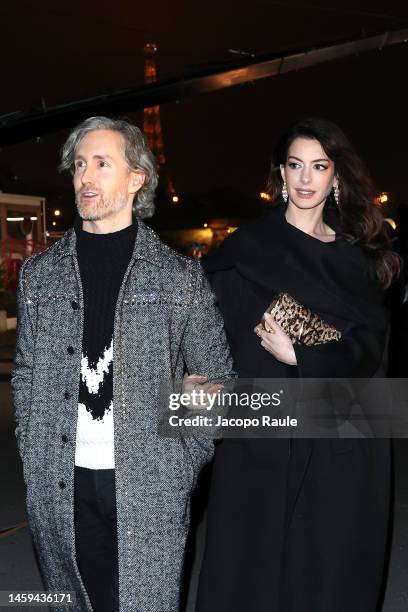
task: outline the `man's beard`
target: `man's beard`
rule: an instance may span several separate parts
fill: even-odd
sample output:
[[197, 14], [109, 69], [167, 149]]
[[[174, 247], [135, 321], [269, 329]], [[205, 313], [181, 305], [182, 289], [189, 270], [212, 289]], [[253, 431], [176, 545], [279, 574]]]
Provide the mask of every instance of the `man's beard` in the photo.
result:
[[76, 204], [79, 216], [86, 221], [99, 221], [115, 214], [119, 212], [125, 208], [127, 204], [127, 193], [123, 191], [123, 192], [118, 191], [106, 196], [99, 194], [98, 200], [92, 204], [80, 200], [80, 192], [76, 196]]

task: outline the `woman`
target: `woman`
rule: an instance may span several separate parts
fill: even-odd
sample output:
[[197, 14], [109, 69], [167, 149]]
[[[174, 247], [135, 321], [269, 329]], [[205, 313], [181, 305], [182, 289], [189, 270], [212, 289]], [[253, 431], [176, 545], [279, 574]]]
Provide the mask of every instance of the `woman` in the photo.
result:
[[[323, 119], [307, 119], [292, 126], [276, 150], [269, 177], [269, 192], [276, 206], [261, 219], [235, 232], [205, 264], [221, 308], [237, 371], [241, 377], [368, 377], [384, 375], [382, 368], [387, 332], [387, 313], [383, 304], [385, 291], [399, 271], [399, 257], [389, 249], [381, 215], [373, 203], [372, 187], [363, 165], [339, 127]], [[355, 439], [283, 440], [225, 439], [216, 449], [208, 512], [207, 537], [198, 593], [197, 612], [375, 612], [380, 595], [385, 555], [389, 501], [390, 461], [388, 441]], [[259, 324], [266, 309], [276, 294], [286, 292], [343, 333], [340, 341], [317, 346], [294, 345], [270, 315], [265, 315], [265, 326]]]

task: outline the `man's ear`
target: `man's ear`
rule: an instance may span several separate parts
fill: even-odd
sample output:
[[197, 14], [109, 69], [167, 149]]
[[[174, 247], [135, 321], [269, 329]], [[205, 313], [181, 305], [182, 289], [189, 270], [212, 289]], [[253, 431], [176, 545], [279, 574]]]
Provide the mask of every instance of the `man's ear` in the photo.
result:
[[131, 171], [130, 184], [130, 186], [129, 193], [133, 193], [133, 194], [137, 193], [144, 184], [146, 179], [146, 176], [144, 172], [140, 171]]

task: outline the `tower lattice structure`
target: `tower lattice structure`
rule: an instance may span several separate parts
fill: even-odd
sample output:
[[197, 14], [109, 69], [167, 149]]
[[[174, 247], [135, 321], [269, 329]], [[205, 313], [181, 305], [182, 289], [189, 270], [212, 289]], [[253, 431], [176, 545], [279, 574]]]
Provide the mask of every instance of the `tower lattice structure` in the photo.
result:
[[[160, 168], [160, 173], [165, 182], [167, 192], [173, 197], [175, 193], [174, 183], [169, 175], [164, 148], [160, 112], [160, 105], [156, 105], [144, 109], [144, 114], [143, 129], [149, 147], [155, 155]], [[157, 76], [156, 55], [158, 48], [155, 43], [148, 43], [144, 46], [145, 64], [145, 84], [157, 82]]]

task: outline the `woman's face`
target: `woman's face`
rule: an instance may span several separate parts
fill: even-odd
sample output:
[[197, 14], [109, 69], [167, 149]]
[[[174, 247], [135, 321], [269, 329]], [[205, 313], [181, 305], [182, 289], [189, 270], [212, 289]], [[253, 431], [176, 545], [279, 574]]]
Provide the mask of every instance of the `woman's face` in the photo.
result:
[[306, 209], [313, 208], [324, 203], [337, 181], [334, 164], [327, 156], [318, 140], [298, 137], [292, 143], [289, 148], [286, 164], [281, 166], [282, 177], [286, 182], [289, 200], [293, 204], [299, 208]]

